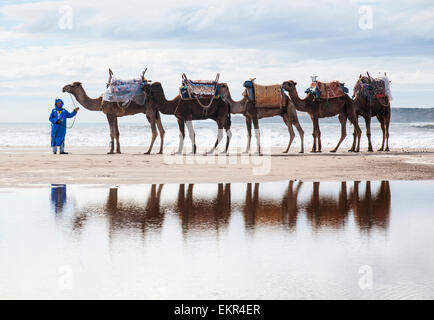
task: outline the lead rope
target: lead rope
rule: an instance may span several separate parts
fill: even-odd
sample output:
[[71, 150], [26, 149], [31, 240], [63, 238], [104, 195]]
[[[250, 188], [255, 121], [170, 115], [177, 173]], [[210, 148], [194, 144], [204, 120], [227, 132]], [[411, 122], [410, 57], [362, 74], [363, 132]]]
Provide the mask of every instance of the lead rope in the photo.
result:
[[[76, 114], [74, 117], [72, 125], [69, 127], [66, 128], [68, 129], [72, 129], [75, 123], [76, 119], [77, 113]], [[69, 93], [71, 100], [74, 106], [74, 110], [76, 107], [75, 103], [72, 97], [72, 95], [73, 94]]]

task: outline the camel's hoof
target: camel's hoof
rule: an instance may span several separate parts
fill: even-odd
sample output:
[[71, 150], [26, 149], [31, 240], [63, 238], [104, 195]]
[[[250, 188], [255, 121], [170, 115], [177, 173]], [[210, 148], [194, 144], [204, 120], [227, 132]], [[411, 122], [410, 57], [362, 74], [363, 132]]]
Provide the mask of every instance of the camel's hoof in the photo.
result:
[[112, 152], [108, 152], [107, 154], [114, 154], [114, 152], [110, 151]]
[[262, 156], [264, 155], [260, 152], [256, 152], [251, 155], [255, 156]]
[[304, 150], [302, 150], [298, 153], [303, 154], [304, 152]]
[[353, 149], [349, 149], [348, 152], [355, 152], [355, 150]]
[[161, 151], [156, 154], [163, 154], [163, 151]]
[[182, 152], [175, 152], [170, 154], [173, 156], [182, 155]]
[[390, 152], [389, 148], [387, 148], [386, 147], [385, 152]]
[[329, 151], [332, 153], [336, 153], [337, 150], [335, 149]]
[[378, 149], [377, 151], [382, 152], [380, 151], [384, 151], [384, 149]]
[[373, 152], [373, 150], [372, 149], [368, 149], [368, 152]]
[[142, 154], [146, 155], [150, 155], [152, 153], [150, 152], [145, 152]]

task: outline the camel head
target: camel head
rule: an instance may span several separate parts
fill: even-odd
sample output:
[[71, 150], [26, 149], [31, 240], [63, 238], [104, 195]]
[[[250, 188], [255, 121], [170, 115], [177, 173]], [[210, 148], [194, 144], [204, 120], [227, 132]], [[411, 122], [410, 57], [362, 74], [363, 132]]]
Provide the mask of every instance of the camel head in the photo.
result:
[[228, 85], [225, 83], [220, 83], [219, 86], [219, 90], [218, 92], [222, 98], [225, 102], [228, 102], [228, 97], [230, 97], [230, 94]]
[[75, 93], [78, 88], [81, 88], [81, 82], [74, 82], [71, 84], [69, 84], [63, 87], [62, 92], [67, 92], [73, 94]]
[[282, 88], [285, 90], [289, 92], [291, 90], [295, 90], [296, 84], [297, 86], [297, 82], [294, 82], [293, 80], [289, 80], [284, 82], [283, 81]]

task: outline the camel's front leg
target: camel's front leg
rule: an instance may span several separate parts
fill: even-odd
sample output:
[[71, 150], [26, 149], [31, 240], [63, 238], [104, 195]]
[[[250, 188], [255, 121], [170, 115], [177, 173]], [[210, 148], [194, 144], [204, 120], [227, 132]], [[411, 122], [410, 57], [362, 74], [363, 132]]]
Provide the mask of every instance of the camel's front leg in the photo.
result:
[[248, 154], [250, 150], [251, 142], [251, 138], [252, 134], [251, 132], [252, 126], [252, 122], [250, 117], [246, 116], [245, 121], [246, 119], [247, 135], [247, 145], [245, 153]]
[[373, 152], [373, 147], [371, 141], [371, 115], [368, 115], [368, 117], [365, 117], [366, 131], [367, 136], [368, 140], [368, 152]]
[[147, 117], [148, 120], [151, 125], [152, 136], [150, 145], [148, 149], [145, 153], [146, 154], [150, 154], [154, 143], [156, 139], [158, 134], [157, 133], [155, 119], [151, 119], [150, 117]]
[[184, 143], [185, 133], [185, 128], [184, 121], [179, 119], [178, 120], [178, 124], [180, 133], [179, 136], [179, 144], [178, 151], [174, 154], [182, 154], [183, 147]]
[[290, 135], [290, 139], [287, 147], [285, 151], [282, 152], [284, 153], [288, 153], [289, 150], [292, 143], [294, 139], [295, 135], [294, 131], [292, 127], [292, 124], [289, 119], [287, 115], [288, 114], [284, 114], [283, 117], [284, 122], [287, 127], [288, 130]]
[[339, 141], [335, 148], [332, 150], [330, 151], [332, 152], [336, 152], [338, 149], [341, 143], [342, 143], [346, 136], [346, 124], [347, 118], [345, 115], [339, 114], [339, 116], [338, 116], [341, 126], [341, 136]]
[[114, 120], [114, 116], [110, 114], [107, 114], [106, 116], [108, 121], [110, 133], [110, 152], [109, 150], [108, 154], [113, 154], [114, 152], [114, 141], [115, 135]]
[[385, 113], [385, 123], [386, 141], [386, 147], [385, 151], [388, 152], [390, 151], [389, 146], [389, 134], [390, 116], [390, 110], [386, 110]]
[[255, 136], [257, 145], [257, 149], [256, 153], [257, 155], [261, 155], [262, 153], [261, 154], [260, 136], [259, 124], [257, 116], [254, 116], [253, 119], [253, 123], [255, 131]]
[[159, 117], [158, 116], [157, 123], [157, 127], [159, 131], [160, 135], [160, 148], [158, 154], [162, 154], [163, 153], [164, 141], [165, 130], [164, 129], [161, 122], [161, 118]]
[[301, 142], [301, 149], [299, 153], [304, 153], [304, 132], [301, 126], [298, 121], [298, 119], [295, 123], [294, 121], [294, 126], [295, 126], [299, 134]]
[[116, 141], [116, 153], [120, 154], [121, 152], [120, 145], [120, 141], [119, 139], [120, 135], [118, 125], [118, 119], [115, 115], [114, 120], [115, 135]]

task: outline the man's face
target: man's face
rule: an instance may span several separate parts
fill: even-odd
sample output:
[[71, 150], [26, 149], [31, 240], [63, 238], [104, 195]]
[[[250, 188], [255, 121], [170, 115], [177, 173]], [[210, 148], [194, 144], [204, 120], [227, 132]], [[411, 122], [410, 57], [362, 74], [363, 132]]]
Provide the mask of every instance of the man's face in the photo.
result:
[[59, 109], [60, 108], [62, 107], [62, 103], [61, 102], [57, 102], [56, 105]]

